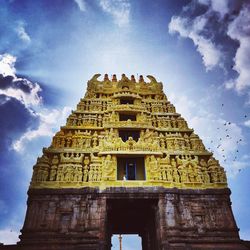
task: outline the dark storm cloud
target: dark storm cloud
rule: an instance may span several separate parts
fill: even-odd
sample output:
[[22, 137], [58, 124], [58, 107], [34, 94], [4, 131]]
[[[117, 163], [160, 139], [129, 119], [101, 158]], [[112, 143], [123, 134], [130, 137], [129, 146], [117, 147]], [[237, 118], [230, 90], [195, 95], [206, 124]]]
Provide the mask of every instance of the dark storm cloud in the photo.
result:
[[[2, 103], [0, 106], [0, 139], [1, 137], [0, 144], [0, 149], [1, 153], [11, 150], [11, 146], [14, 140], [17, 138], [29, 128], [34, 127], [38, 125], [38, 117], [30, 112], [21, 102], [14, 98], [5, 96], [6, 95], [0, 95], [0, 103]], [[1, 154], [1, 158], [5, 155]], [[0, 164], [1, 160], [0, 158]]]
[[16, 89], [20, 89], [24, 92], [27, 93], [31, 93], [32, 89], [36, 86], [35, 85], [25, 79], [19, 78], [16, 79], [12, 76], [6, 76], [6, 77], [1, 74], [0, 75], [0, 89], [6, 89], [11, 88]]
[[32, 129], [38, 126], [39, 121], [39, 117], [32, 108], [41, 103], [41, 98], [40, 94], [41, 90], [40, 86], [36, 83], [34, 83], [25, 78], [21, 78], [15, 75], [15, 69], [14, 64], [10, 64], [10, 57], [13, 62], [15, 58], [10, 55], [6, 55], [1, 56], [1, 70], [4, 74], [0, 74], [0, 136], [0, 149], [2, 153], [0, 159], [0, 164], [7, 152], [11, 151], [13, 142], [29, 129]]

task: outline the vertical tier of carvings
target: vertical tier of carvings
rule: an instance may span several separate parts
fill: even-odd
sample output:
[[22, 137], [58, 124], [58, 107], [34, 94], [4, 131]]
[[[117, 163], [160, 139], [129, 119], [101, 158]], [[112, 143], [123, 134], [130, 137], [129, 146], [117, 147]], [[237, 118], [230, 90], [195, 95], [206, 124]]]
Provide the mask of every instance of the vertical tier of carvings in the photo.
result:
[[[120, 154], [123, 158], [135, 156], [144, 158], [145, 178], [140, 185], [151, 186], [160, 186], [186, 188], [223, 188], [227, 186], [226, 174], [218, 161], [214, 159], [211, 153], [206, 150], [200, 138], [189, 128], [187, 123], [176, 111], [174, 106], [168, 100], [163, 91], [163, 85], [152, 76], [148, 76], [150, 82], [145, 82], [141, 75], [138, 82], [133, 75], [130, 80], [123, 74], [121, 80], [117, 80], [115, 74], [110, 81], [107, 74], [102, 82], [98, 80], [100, 75], [96, 74], [88, 83], [87, 92], [77, 105], [76, 110], [70, 114], [65, 125], [54, 136], [50, 147], [45, 149], [42, 156], [38, 158], [32, 177], [31, 188], [50, 187], [56, 188], [69, 187], [95, 186], [104, 187], [115, 186], [138, 185], [138, 181], [133, 182], [118, 180], [118, 159]], [[123, 138], [120, 131], [136, 131], [139, 137], [128, 136]]]

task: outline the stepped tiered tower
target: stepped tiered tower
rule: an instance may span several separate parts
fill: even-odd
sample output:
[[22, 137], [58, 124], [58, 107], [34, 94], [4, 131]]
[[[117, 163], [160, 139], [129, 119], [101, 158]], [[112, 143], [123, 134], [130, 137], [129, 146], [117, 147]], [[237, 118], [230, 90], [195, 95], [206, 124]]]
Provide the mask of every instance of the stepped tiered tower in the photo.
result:
[[231, 208], [230, 195], [225, 172], [211, 152], [207, 151], [202, 141], [187, 124], [167, 98], [163, 91], [163, 85], [152, 76], [147, 76], [150, 82], [145, 82], [141, 75], [138, 82], [133, 75], [130, 80], [123, 74], [119, 82], [114, 74], [111, 81], [106, 74], [103, 81], [99, 81], [100, 74], [96, 74], [88, 83], [87, 92], [69, 116], [66, 123], [54, 137], [50, 146], [43, 149], [43, 155], [39, 157], [34, 167], [33, 176], [28, 193], [27, 214], [18, 245], [20, 249], [69, 250], [97, 249], [104, 250], [111, 249], [111, 235], [116, 234], [139, 234], [142, 239], [142, 250], [178, 249], [246, 249], [241, 243]]

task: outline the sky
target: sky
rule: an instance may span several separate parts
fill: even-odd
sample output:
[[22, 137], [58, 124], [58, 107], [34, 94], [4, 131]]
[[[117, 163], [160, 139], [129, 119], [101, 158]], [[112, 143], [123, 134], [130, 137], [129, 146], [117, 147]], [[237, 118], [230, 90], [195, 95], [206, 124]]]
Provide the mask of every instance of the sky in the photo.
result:
[[[201, 138], [206, 146], [220, 162], [227, 172], [229, 186], [232, 192], [232, 208], [242, 239], [250, 240], [250, 183], [249, 153], [250, 134], [250, 0], [85, 0], [0, 0], [0, 170], [0, 241], [7, 244], [16, 242], [23, 223], [26, 209], [27, 192], [36, 158], [42, 154], [42, 148], [49, 146], [53, 135], [66, 121], [68, 115], [85, 93], [87, 81], [96, 73], [117, 74], [118, 79], [123, 72], [128, 76], [151, 75], [163, 83], [164, 91], [177, 110]], [[131, 237], [124, 241], [124, 250], [138, 249]]]

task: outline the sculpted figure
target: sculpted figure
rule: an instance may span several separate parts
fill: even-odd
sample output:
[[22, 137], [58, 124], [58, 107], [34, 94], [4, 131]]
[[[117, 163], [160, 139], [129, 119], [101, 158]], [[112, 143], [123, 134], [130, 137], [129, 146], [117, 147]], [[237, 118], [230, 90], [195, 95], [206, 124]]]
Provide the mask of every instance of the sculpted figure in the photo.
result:
[[161, 174], [162, 180], [167, 180], [167, 170], [170, 165], [170, 159], [169, 155], [167, 155], [159, 161], [160, 165]]
[[91, 138], [86, 138], [86, 140], [85, 144], [86, 148], [90, 148], [91, 146]]
[[115, 112], [113, 111], [110, 115], [110, 121], [112, 122], [116, 122], [117, 120], [117, 116]]
[[210, 177], [207, 170], [208, 165], [207, 164], [205, 160], [203, 159], [201, 159], [200, 161], [201, 171], [202, 169], [204, 183], [210, 183]]
[[195, 182], [195, 174], [191, 164], [188, 165], [188, 169], [187, 172], [188, 170], [188, 175], [190, 182]]
[[69, 181], [73, 181], [73, 167], [70, 165], [69, 164], [65, 170], [64, 181], [71, 182]]
[[161, 178], [159, 179], [162, 179], [164, 181], [168, 180], [167, 179], [166, 166], [164, 165], [160, 165]]
[[90, 160], [88, 156], [84, 157], [84, 165], [88, 167], [88, 166], [90, 162]]
[[227, 183], [227, 179], [225, 171], [223, 168], [220, 168], [219, 171], [219, 181], [222, 183]]
[[79, 164], [76, 168], [74, 174], [74, 181], [78, 182], [81, 181], [82, 181], [82, 174], [83, 176], [82, 171], [82, 166]]
[[160, 178], [160, 174], [159, 169], [160, 171], [158, 164], [158, 162], [154, 155], [153, 154], [150, 158], [149, 163], [149, 167], [150, 175], [152, 180], [159, 180]]
[[121, 138], [122, 137], [118, 137], [116, 140], [116, 145], [115, 145], [117, 150], [124, 150], [124, 146], [125, 147], [124, 143]]
[[98, 145], [98, 139], [96, 135], [94, 138], [93, 136], [92, 142], [93, 140], [93, 144], [92, 144], [95, 149]]
[[220, 168], [219, 165], [218, 161], [213, 158], [215, 157], [210, 157], [210, 159], [208, 161], [208, 168], [211, 178], [211, 182], [214, 183], [218, 182], [219, 181], [218, 176], [218, 169]]
[[83, 175], [83, 182], [87, 182], [88, 180], [88, 166], [86, 165], [84, 166]]
[[168, 165], [166, 170], [167, 176], [167, 181], [172, 182], [173, 180], [173, 173], [172, 166], [170, 165]]
[[135, 139], [134, 141], [132, 137], [129, 137], [127, 141], [126, 142], [126, 143], [128, 150], [133, 150], [136, 143]]
[[34, 172], [33, 179], [36, 181], [47, 181], [47, 180], [49, 176], [49, 168], [50, 166], [48, 157], [45, 155], [41, 156], [43, 157], [38, 157], [36, 165], [34, 167]]
[[63, 166], [61, 165], [59, 165], [57, 174], [56, 181], [63, 181], [64, 179]]
[[98, 166], [95, 165], [94, 168], [94, 179], [93, 177], [94, 181], [98, 181], [98, 177], [99, 171], [98, 170]]
[[186, 167], [182, 165], [181, 165], [178, 167], [178, 171], [180, 175], [181, 181], [182, 183], [189, 182], [189, 181], [187, 173]]
[[104, 180], [108, 180], [113, 179], [113, 175], [115, 168], [115, 163], [111, 156], [112, 155], [107, 155], [103, 162], [103, 178]]
[[211, 178], [211, 182], [213, 183], [217, 183], [218, 181], [218, 171], [217, 173], [218, 169], [215, 167], [211, 166], [210, 168], [209, 166], [209, 171]]
[[177, 168], [173, 168], [173, 178], [174, 182], [179, 183], [180, 183], [180, 178]]
[[173, 150], [174, 148], [174, 143], [172, 139], [168, 138], [167, 139], [166, 143], [167, 141], [167, 149], [169, 150]]
[[56, 165], [52, 165], [50, 172], [49, 180], [52, 181], [56, 180], [57, 170], [57, 166]]
[[159, 148], [159, 143], [157, 139], [155, 138], [153, 141], [151, 146], [153, 151], [157, 151]]
[[177, 168], [177, 164], [174, 158], [172, 158], [171, 161], [171, 165], [173, 168]]
[[210, 177], [207, 170], [204, 170], [203, 173], [203, 177], [204, 183], [210, 183]]
[[89, 181], [94, 181], [94, 172], [93, 167], [90, 167], [88, 175], [89, 179], [88, 177]]
[[203, 182], [203, 177], [201, 169], [202, 168], [198, 166], [197, 171], [196, 181], [199, 182]]
[[174, 148], [175, 150], [179, 150], [179, 144], [177, 139], [174, 139]]

